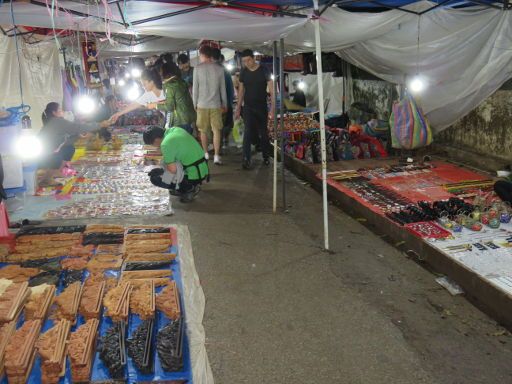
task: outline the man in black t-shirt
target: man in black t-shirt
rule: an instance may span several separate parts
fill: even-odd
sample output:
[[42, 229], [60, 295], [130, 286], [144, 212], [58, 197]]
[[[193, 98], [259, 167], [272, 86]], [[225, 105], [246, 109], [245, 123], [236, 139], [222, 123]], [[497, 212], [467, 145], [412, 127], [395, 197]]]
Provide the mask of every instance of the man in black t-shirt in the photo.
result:
[[275, 110], [271, 75], [267, 68], [261, 66], [255, 61], [253, 51], [246, 49], [241, 54], [242, 60], [244, 67], [241, 72], [239, 81], [237, 110], [235, 116], [236, 121], [240, 118], [242, 105], [243, 105], [243, 116], [245, 128], [243, 142], [243, 168], [248, 170], [251, 166], [251, 146], [253, 135], [258, 135], [260, 139], [264, 165], [269, 165], [270, 146], [267, 127], [268, 116], [267, 97], [267, 88], [270, 93], [272, 103], [271, 112], [271, 119]]

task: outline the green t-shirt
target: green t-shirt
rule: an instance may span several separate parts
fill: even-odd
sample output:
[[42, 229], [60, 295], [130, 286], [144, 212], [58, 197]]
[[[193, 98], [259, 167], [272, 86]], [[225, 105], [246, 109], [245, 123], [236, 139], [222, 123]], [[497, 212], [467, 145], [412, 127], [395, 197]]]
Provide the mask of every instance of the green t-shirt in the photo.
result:
[[[166, 164], [180, 162], [184, 167], [192, 164], [204, 157], [203, 149], [193, 136], [183, 129], [178, 127], [174, 127], [166, 130], [161, 146], [161, 152], [163, 156], [163, 159]], [[189, 180], [197, 180], [205, 178], [209, 174], [207, 163], [205, 162], [198, 165], [201, 174], [198, 176], [197, 167], [193, 166], [185, 169], [185, 172]]]

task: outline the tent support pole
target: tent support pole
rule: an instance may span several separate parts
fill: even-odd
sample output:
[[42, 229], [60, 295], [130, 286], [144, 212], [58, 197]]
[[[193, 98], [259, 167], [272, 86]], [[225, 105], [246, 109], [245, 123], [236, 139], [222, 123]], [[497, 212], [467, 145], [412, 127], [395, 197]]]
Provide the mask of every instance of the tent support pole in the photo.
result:
[[[277, 213], [277, 168], [278, 146], [278, 135], [277, 110], [275, 110], [273, 116], [273, 129], [274, 133], [273, 146], [273, 151], [274, 155], [273, 160], [273, 213]], [[273, 91], [274, 105], [277, 105], [277, 77], [278, 69], [277, 58], [278, 54], [277, 41], [273, 41]]]
[[282, 189], [282, 206], [284, 211], [287, 212], [286, 195], [285, 165], [285, 146], [284, 123], [284, 100], [285, 96], [284, 81], [284, 39], [282, 38], [280, 39], [279, 60], [279, 75], [280, 97], [280, 120], [281, 142], [281, 157]]
[[322, 54], [320, 32], [320, 24], [318, 0], [313, 0], [315, 16], [314, 20], [317, 72], [318, 91], [319, 103], [320, 137], [321, 137], [321, 165], [322, 187], [323, 209], [324, 242], [324, 249], [329, 250], [328, 206], [327, 195], [327, 173], [326, 150], [325, 120], [323, 83]]

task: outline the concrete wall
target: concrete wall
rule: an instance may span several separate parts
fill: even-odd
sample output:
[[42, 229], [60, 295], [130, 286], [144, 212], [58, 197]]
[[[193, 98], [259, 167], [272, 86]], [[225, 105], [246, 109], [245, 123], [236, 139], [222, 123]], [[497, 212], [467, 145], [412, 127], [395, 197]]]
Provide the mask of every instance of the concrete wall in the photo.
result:
[[353, 79], [353, 101], [356, 102], [356, 101], [365, 103], [377, 112], [378, 118], [384, 120], [388, 120], [391, 111], [392, 101], [396, 99], [397, 95], [395, 87], [391, 84], [387, 82], [378, 80], [369, 80]]
[[483, 155], [495, 157], [502, 160], [512, 161], [512, 91], [504, 87], [486, 100], [478, 107], [451, 127], [436, 135], [435, 143], [477, 153]]

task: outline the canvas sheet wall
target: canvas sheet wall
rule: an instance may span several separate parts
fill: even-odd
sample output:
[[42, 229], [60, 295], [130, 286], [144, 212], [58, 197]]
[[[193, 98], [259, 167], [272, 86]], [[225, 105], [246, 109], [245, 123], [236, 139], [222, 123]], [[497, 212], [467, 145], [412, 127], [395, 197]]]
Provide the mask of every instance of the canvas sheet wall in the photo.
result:
[[48, 103], [52, 101], [62, 102], [63, 94], [62, 81], [59, 60], [59, 50], [54, 42], [43, 43], [31, 45], [24, 43], [22, 39], [18, 38], [19, 57], [20, 63], [16, 54], [16, 43], [14, 38], [0, 35], [0, 71], [3, 75], [2, 85], [0, 89], [0, 107], [9, 107], [21, 105], [20, 74], [23, 93], [24, 104], [30, 105], [31, 109], [29, 114], [32, 120], [32, 127], [38, 130], [42, 127], [41, 115]]

